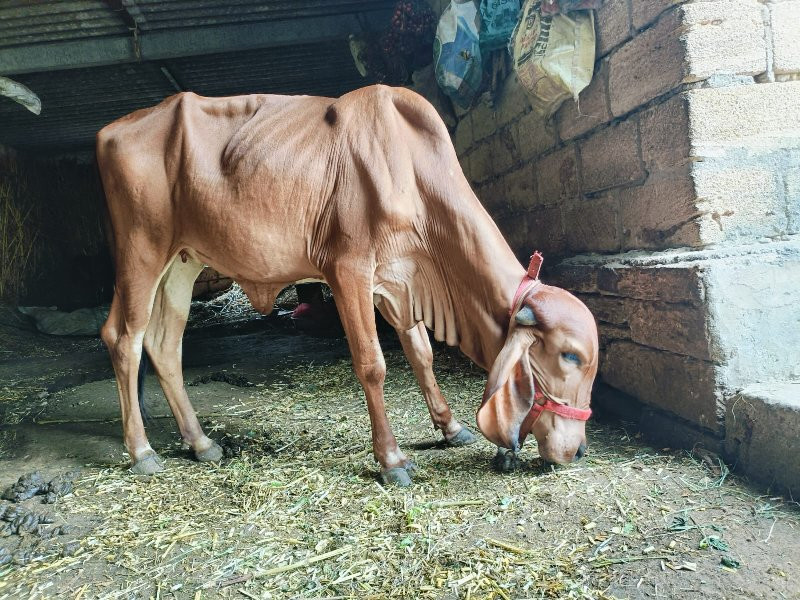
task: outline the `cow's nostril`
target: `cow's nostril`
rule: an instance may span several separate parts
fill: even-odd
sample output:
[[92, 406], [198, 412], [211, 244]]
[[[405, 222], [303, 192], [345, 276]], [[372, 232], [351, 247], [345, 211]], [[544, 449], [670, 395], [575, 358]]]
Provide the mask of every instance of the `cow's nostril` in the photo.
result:
[[582, 442], [579, 446], [575, 456], [575, 460], [579, 460], [580, 459], [585, 455], [587, 446], [583, 443]]

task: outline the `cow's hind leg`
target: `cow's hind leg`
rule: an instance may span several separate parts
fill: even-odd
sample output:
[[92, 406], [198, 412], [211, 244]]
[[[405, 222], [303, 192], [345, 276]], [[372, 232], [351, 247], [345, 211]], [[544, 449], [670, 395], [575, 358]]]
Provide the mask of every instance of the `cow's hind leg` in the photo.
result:
[[337, 300], [337, 307], [347, 338], [352, 357], [354, 370], [364, 390], [370, 418], [374, 456], [381, 466], [381, 475], [384, 482], [407, 486], [411, 484], [410, 472], [414, 466], [400, 449], [389, 424], [384, 401], [384, 385], [386, 366], [377, 335], [372, 292], [372, 276], [366, 274], [359, 268], [350, 268], [345, 264], [338, 264], [333, 273], [326, 277]]
[[144, 346], [152, 362], [171, 410], [176, 420], [185, 447], [192, 448], [197, 459], [201, 461], [216, 461], [222, 458], [222, 449], [204, 434], [185, 389], [182, 371], [182, 339], [190, 308], [193, 284], [203, 267], [201, 263], [189, 258], [176, 257], [164, 275], [157, 290], [150, 320], [144, 339]]
[[163, 273], [163, 265], [145, 264], [138, 262], [134, 265], [118, 263], [115, 290], [108, 318], [101, 331], [101, 336], [108, 348], [115, 374], [121, 410], [124, 443], [132, 462], [131, 470], [140, 474], [150, 474], [163, 470], [163, 464], [160, 458], [150, 446], [145, 433], [138, 401], [137, 383], [143, 343], [158, 283]]
[[405, 354], [413, 369], [429, 411], [434, 428], [441, 430], [448, 445], [455, 446], [463, 446], [477, 441], [476, 437], [470, 430], [459, 423], [452, 415], [450, 408], [445, 400], [437, 383], [433, 371], [433, 352], [427, 332], [423, 323], [419, 323], [407, 331], [397, 330]]

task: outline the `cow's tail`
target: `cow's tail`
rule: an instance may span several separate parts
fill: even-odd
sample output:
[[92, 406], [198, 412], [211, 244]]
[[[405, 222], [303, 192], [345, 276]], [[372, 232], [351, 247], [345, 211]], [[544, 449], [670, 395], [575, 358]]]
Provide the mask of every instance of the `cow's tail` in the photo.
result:
[[145, 405], [144, 383], [147, 372], [149, 360], [146, 352], [142, 352], [140, 362], [138, 374], [137, 387], [139, 407], [142, 418], [144, 422], [149, 423], [151, 419]]

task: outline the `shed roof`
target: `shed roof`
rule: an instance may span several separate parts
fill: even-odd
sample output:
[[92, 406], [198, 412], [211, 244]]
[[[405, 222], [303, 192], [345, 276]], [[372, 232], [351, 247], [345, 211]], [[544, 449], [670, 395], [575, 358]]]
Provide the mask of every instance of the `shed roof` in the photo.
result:
[[92, 148], [95, 132], [111, 121], [138, 108], [152, 105], [178, 90], [190, 90], [203, 95], [227, 95], [253, 92], [337, 96], [368, 83], [358, 74], [348, 48], [347, 34], [377, 29], [387, 24], [394, 0], [64, 0], [5, 0], [0, 6], [0, 73], [28, 86], [42, 99], [42, 113], [37, 117], [9, 99], [0, 97], [0, 143], [19, 149], [47, 152], [75, 151]]

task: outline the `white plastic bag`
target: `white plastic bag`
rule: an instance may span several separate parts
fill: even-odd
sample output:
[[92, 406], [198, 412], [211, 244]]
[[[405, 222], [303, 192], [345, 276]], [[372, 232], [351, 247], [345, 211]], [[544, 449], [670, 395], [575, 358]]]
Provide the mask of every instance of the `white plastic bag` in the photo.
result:
[[540, 114], [548, 117], [556, 111], [563, 101], [571, 97], [577, 100], [578, 95], [591, 81], [594, 67], [595, 47], [594, 17], [592, 11], [578, 11], [550, 16], [541, 14], [541, 0], [526, 0], [511, 40], [511, 53], [519, 81], [530, 97], [533, 108]]

